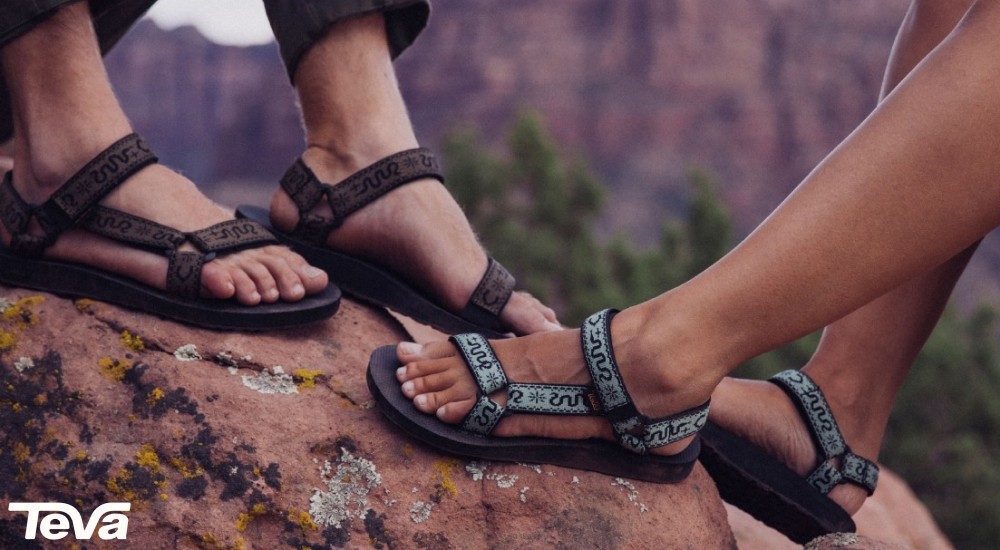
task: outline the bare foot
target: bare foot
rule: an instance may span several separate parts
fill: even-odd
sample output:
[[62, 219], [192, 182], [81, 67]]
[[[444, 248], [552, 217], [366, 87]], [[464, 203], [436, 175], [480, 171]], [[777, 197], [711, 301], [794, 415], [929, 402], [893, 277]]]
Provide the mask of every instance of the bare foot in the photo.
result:
[[[308, 265], [303, 258], [283, 246], [267, 246], [223, 255], [204, 265], [202, 273], [202, 295], [223, 299], [234, 298], [247, 306], [262, 302], [297, 301], [307, 295], [321, 291], [327, 286], [327, 275], [323, 271]], [[107, 196], [101, 204], [184, 231], [198, 230], [233, 217], [213, 203], [198, 191], [194, 184], [179, 174], [161, 165], [151, 165], [138, 172]], [[165, 289], [167, 260], [164, 255], [130, 247], [80, 229], [70, 229], [45, 251], [46, 257], [92, 265], [133, 278], [156, 288]], [[13, 177], [14, 187], [28, 203], [40, 204], [90, 159], [114, 141], [106, 138], [102, 141], [49, 144], [39, 150], [47, 153], [38, 161], [27, 146], [19, 150]], [[1, 232], [5, 243], [11, 240], [4, 227]]]
[[[725, 378], [713, 392], [710, 419], [715, 423], [747, 439], [763, 449], [803, 477], [808, 476], [818, 464], [817, 451], [805, 423], [789, 397], [777, 385], [768, 382]], [[877, 456], [878, 448], [856, 441], [848, 424], [839, 420], [846, 419], [846, 411], [837, 405], [836, 395], [826, 391], [827, 399], [845, 437], [855, 453], [870, 459]], [[852, 484], [842, 484], [833, 489], [828, 496], [852, 516], [861, 506], [867, 497], [865, 490]]]
[[[343, 225], [329, 235], [327, 245], [336, 250], [347, 252], [377, 263], [405, 276], [408, 280], [433, 296], [437, 296], [447, 309], [456, 312], [463, 308], [486, 270], [488, 260], [460, 208], [442, 184], [434, 179], [424, 179], [401, 186], [350, 216]], [[501, 322], [516, 334], [525, 334], [562, 329], [553, 311], [526, 292], [515, 292], [501, 314]], [[322, 182], [336, 183], [381, 158], [376, 155], [367, 159], [344, 159], [318, 147], [309, 147], [302, 158]], [[271, 220], [275, 227], [283, 231], [291, 231], [298, 221], [298, 211], [291, 199], [279, 188], [274, 195], [271, 205]], [[329, 205], [324, 199], [314, 210], [318, 216], [333, 217]], [[447, 261], [442, 261], [443, 251], [447, 251]]]
[[[476, 386], [468, 369], [451, 344], [446, 341], [423, 345], [407, 343], [398, 345], [397, 356], [404, 365], [396, 372], [402, 391], [421, 412], [435, 415], [444, 422], [455, 424], [461, 423], [476, 401]], [[581, 347], [580, 330], [566, 330], [490, 342], [511, 381], [530, 383], [571, 384], [591, 384], [591, 377], [586, 367]], [[628, 324], [619, 325], [617, 317], [612, 329], [613, 341], [623, 342], [615, 350], [623, 378], [638, 409], [649, 417], [661, 417], [680, 412], [702, 404], [707, 398], [707, 389], [701, 395], [676, 389], [677, 379], [686, 377], [664, 371], [654, 364], [636, 364], [630, 361], [633, 355], [628, 348], [634, 339], [624, 338], [620, 333]], [[602, 417], [571, 417], [517, 414], [509, 416], [500, 421], [493, 433], [499, 436], [530, 435], [566, 439], [601, 438], [614, 441], [615, 437], [607, 420]], [[656, 454], [673, 455], [685, 449], [691, 441], [690, 437], [649, 451]], [[502, 391], [491, 397], [501, 404], [505, 403], [506, 395]]]

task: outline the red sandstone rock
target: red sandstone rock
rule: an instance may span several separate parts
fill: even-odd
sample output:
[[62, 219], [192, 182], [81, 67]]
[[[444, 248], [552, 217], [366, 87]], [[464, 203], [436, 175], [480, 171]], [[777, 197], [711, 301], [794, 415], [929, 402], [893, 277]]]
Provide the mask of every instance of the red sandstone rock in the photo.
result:
[[[335, 319], [305, 329], [259, 334], [222, 333], [190, 328], [99, 303], [76, 302], [42, 294], [43, 301], [25, 303], [0, 317], [0, 433], [0, 548], [24, 547], [25, 514], [7, 512], [9, 501], [56, 501], [82, 508], [84, 520], [100, 504], [111, 501], [132, 501], [127, 534], [130, 548], [395, 548], [462, 549], [500, 547], [547, 548], [735, 548], [735, 543], [713, 484], [700, 466], [682, 485], [654, 485], [543, 465], [477, 464], [443, 455], [413, 441], [390, 425], [372, 404], [363, 376], [370, 350], [405, 337], [398, 324], [382, 312], [345, 300]], [[0, 288], [0, 295], [12, 300], [40, 294]]]

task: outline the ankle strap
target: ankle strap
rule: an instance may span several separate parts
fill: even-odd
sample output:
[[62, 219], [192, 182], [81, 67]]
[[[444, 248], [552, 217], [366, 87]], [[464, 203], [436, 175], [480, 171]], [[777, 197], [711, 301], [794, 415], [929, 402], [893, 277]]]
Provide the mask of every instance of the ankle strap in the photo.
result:
[[[875, 463], [853, 453], [847, 444], [843, 435], [821, 390], [805, 372], [794, 370], [786, 370], [772, 377], [770, 381], [784, 390], [789, 396], [806, 422], [815, 445], [822, 455], [820, 463], [807, 479], [821, 494], [826, 494], [837, 485], [849, 482], [866, 489], [870, 497], [877, 485], [879, 469]], [[834, 463], [838, 458], [841, 462], [839, 469]]]
[[[77, 224], [101, 200], [124, 181], [141, 169], [158, 161], [143, 139], [134, 133], [119, 140], [104, 150], [67, 180], [50, 198], [40, 205], [31, 205], [25, 202], [15, 190], [12, 183], [12, 171], [6, 174], [0, 193], [0, 219], [12, 235], [10, 248], [16, 252], [28, 255], [40, 255], [61, 233]], [[36, 219], [42, 230], [43, 235], [33, 235], [27, 232], [31, 218]]]
[[[292, 235], [315, 244], [324, 244], [330, 232], [341, 226], [347, 217], [391, 191], [405, 184], [424, 178], [433, 178], [443, 182], [443, 177], [435, 157], [427, 148], [415, 148], [388, 156], [364, 168], [335, 185], [321, 183], [313, 171], [299, 158], [289, 169], [281, 179], [280, 185], [298, 207], [300, 220]], [[333, 218], [324, 218], [310, 212], [325, 195], [333, 212]]]

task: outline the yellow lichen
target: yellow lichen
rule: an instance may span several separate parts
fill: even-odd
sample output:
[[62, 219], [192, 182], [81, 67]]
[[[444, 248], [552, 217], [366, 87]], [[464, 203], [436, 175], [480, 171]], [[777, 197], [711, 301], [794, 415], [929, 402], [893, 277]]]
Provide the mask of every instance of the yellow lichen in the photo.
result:
[[243, 533], [252, 521], [253, 517], [249, 513], [241, 512], [238, 517], [236, 521], [236, 530]]
[[102, 375], [111, 380], [116, 381], [122, 381], [129, 370], [133, 367], [132, 362], [127, 359], [118, 359], [107, 357], [103, 357], [98, 360], [98, 364]]
[[14, 412], [17, 413], [21, 411], [23, 407], [20, 403], [14, 402], [11, 406]]
[[297, 524], [303, 531], [308, 529], [313, 530], [318, 529], [318, 525], [314, 521], [308, 512], [293, 509], [288, 512], [287, 519], [288, 521]]
[[169, 458], [168, 462], [172, 466], [186, 479], [189, 479], [197, 477], [203, 474], [204, 470], [197, 466], [191, 464], [181, 457], [177, 456]]
[[11, 350], [16, 346], [17, 340], [16, 336], [13, 332], [9, 332], [2, 329], [0, 329], [0, 352], [7, 352]]
[[150, 405], [155, 405], [157, 401], [161, 400], [166, 394], [159, 388], [155, 388], [147, 394], [146, 402]]
[[93, 305], [94, 301], [90, 299], [79, 299], [74, 301], [74, 305], [79, 312], [85, 312], [89, 310]]
[[152, 472], [159, 472], [160, 466], [159, 457], [154, 448], [151, 444], [146, 443], [141, 445], [140, 451], [137, 452], [135, 456], [139, 465], [145, 467]]
[[232, 550], [246, 550], [246, 545], [245, 540], [241, 537], [237, 537], [232, 547], [231, 546]]
[[160, 499], [164, 501], [168, 500], [169, 496], [165, 493], [161, 493], [160, 495]]
[[81, 462], [87, 460], [88, 456], [86, 452], [81, 450], [82, 451], [79, 451], [75, 454], [74, 459]]
[[293, 371], [293, 375], [296, 379], [300, 379], [302, 382], [297, 382], [297, 386], [302, 389], [314, 388], [316, 384], [316, 377], [322, 374], [322, 370], [310, 370], [302, 368], [298, 368]]
[[45, 298], [41, 296], [32, 296], [19, 299], [19, 300], [5, 309], [2, 314], [3, 320], [15, 323], [18, 328], [23, 330], [25, 327], [37, 325], [38, 321], [38, 315], [31, 309], [36, 305], [42, 302]]
[[44, 406], [48, 401], [46, 393], [40, 393], [33, 399], [33, 403], [38, 406]]
[[26, 445], [21, 442], [15, 442], [13, 448], [15, 461], [18, 463], [26, 463], [30, 457], [30, 449]]
[[458, 461], [452, 458], [435, 461], [433, 465], [439, 483], [438, 484], [439, 491], [442, 495], [447, 494], [453, 497], [457, 495], [458, 491], [457, 487], [450, 477], [451, 475], [459, 465]]
[[255, 516], [259, 516], [265, 514], [267, 510], [266, 506], [262, 503], [256, 503], [251, 509], [251, 514]]
[[139, 352], [145, 350], [145, 344], [140, 336], [131, 334], [127, 329], [121, 333], [120, 342], [125, 348], [135, 352]]
[[409, 443], [405, 443], [402, 448], [402, 454], [404, 458], [409, 459], [413, 457], [414, 453], [414, 447]]

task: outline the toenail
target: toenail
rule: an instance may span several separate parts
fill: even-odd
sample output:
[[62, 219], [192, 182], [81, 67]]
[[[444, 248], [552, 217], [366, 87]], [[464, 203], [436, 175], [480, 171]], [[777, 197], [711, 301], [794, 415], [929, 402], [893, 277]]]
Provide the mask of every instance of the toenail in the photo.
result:
[[410, 355], [414, 355], [420, 353], [423, 347], [422, 345], [414, 342], [402, 342], [398, 344], [398, 350], [405, 354]]
[[261, 299], [261, 295], [257, 291], [253, 291], [250, 296], [251, 300], [255, 302], [260, 300]]
[[272, 288], [266, 291], [269, 298], [273, 299], [278, 297], [279, 296], [279, 292], [276, 288]]
[[316, 278], [321, 276], [325, 274], [324, 270], [317, 268], [313, 266], [307, 266], [302, 270], [302, 274], [308, 278]]
[[422, 407], [426, 406], [428, 400], [426, 395], [422, 394], [415, 397], [414, 401], [418, 407]]
[[[412, 381], [407, 382], [403, 383], [401, 388], [404, 394], [408, 395], [412, 395], [414, 391], [414, 385]], [[418, 400], [420, 397], [424, 397], [419, 395]]]
[[399, 367], [396, 372], [396, 376], [398, 380], [402, 381], [405, 379], [406, 373], [406, 367]]
[[304, 295], [305, 291], [304, 286], [300, 284], [296, 284], [291, 288], [292, 295], [297, 296]]

